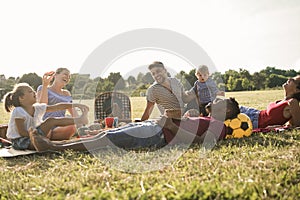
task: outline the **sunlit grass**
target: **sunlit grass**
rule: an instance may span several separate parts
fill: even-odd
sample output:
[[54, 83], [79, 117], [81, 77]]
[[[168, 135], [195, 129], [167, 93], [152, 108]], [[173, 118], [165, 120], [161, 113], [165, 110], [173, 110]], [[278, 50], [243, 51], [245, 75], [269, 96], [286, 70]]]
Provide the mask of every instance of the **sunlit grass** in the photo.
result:
[[[155, 151], [137, 151], [115, 152], [110, 150], [98, 152], [96, 157], [89, 153], [81, 153], [70, 151], [59, 153], [38, 154], [8, 159], [0, 159], [0, 199], [300, 199], [300, 135], [298, 129], [281, 133], [262, 133], [254, 134], [249, 138], [225, 140], [220, 142], [210, 151], [206, 150], [200, 145], [194, 145], [182, 154], [182, 146], [175, 146], [160, 152], [156, 160], [151, 160], [155, 155]], [[265, 109], [269, 102], [282, 98], [282, 91], [259, 91], [257, 92], [244, 92], [226, 93], [227, 97], [231, 96], [236, 97], [240, 104]], [[132, 100], [133, 118], [140, 117], [146, 104], [144, 97], [133, 97]], [[7, 117], [3, 117], [1, 123], [7, 122]], [[83, 103], [92, 105], [92, 100]], [[89, 118], [93, 119], [93, 112]], [[7, 114], [1, 112], [2, 116]]]

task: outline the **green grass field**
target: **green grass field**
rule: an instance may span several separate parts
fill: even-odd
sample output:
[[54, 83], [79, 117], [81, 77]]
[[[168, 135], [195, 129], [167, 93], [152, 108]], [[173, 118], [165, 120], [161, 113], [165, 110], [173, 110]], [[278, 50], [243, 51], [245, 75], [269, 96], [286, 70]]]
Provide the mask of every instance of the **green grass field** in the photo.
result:
[[[173, 146], [158, 153], [154, 151], [142, 151], [138, 152], [130, 151], [121, 153], [110, 150], [103, 151], [96, 157], [89, 153], [72, 152], [37, 154], [9, 159], [0, 159], [0, 199], [300, 199], [300, 136], [299, 131], [293, 130], [280, 133], [259, 133], [243, 139], [233, 139], [221, 141], [210, 151], [205, 150], [201, 145], [194, 145], [185, 152], [183, 146]], [[283, 95], [281, 90], [272, 91], [243, 92], [227, 93], [226, 96], [236, 97], [240, 104], [264, 109], [269, 102], [280, 99]], [[133, 110], [133, 118], [141, 117], [145, 104], [145, 98], [131, 98]], [[0, 123], [7, 123], [8, 116], [1, 108]], [[92, 101], [81, 102], [92, 106]], [[89, 117], [93, 121], [93, 112]]]

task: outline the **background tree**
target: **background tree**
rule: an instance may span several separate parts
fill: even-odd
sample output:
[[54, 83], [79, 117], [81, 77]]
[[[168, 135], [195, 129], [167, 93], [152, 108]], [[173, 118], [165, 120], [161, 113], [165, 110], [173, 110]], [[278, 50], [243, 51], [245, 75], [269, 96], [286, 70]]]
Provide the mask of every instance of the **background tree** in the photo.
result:
[[272, 74], [267, 78], [266, 85], [268, 88], [281, 87], [283, 84], [284, 83], [287, 81], [287, 77], [286, 77], [282, 75], [274, 74]]
[[129, 86], [136, 85], [137, 83], [137, 81], [134, 76], [129, 76], [127, 80]]
[[226, 91], [237, 91], [236, 86], [237, 88], [237, 82], [236, 82], [239, 77], [240, 77], [239, 72], [238, 72], [234, 70], [229, 70], [227, 71], [226, 71], [223, 77], [224, 77], [224, 79], [226, 87]]
[[222, 72], [215, 72], [211, 74], [212, 79], [216, 82], [217, 86], [220, 90], [225, 91], [225, 83], [223, 79], [223, 77], [221, 73]]
[[150, 72], [148, 72], [143, 76], [142, 81], [142, 83], [146, 85], [148, 84], [152, 84], [154, 81], [154, 80]]
[[[76, 73], [72, 74], [69, 84], [66, 87], [72, 94], [74, 98], [92, 98], [99, 93], [116, 90], [128, 94], [138, 96], [145, 94], [147, 89], [154, 81], [149, 71], [145, 74], [139, 72], [136, 78], [132, 75], [125, 81], [120, 72], [111, 72], [107, 78], [103, 78], [99, 77], [91, 79], [88, 74], [80, 74]], [[260, 71], [250, 74], [249, 71], [241, 68], [237, 71], [233, 70], [229, 70], [222, 74], [221, 72], [215, 72], [211, 74], [212, 79], [216, 82], [218, 87], [222, 90], [229, 91], [258, 90], [281, 87], [282, 85], [288, 78], [297, 76], [300, 72], [300, 71], [290, 70], [284, 70], [269, 66]], [[2, 94], [12, 90], [15, 84], [19, 82], [25, 82], [31, 85], [35, 90], [42, 82], [42, 78], [35, 73], [28, 73], [30, 74], [25, 74], [20, 78], [9, 77], [7, 80], [4, 74], [0, 75], [0, 87]], [[184, 85], [185, 90], [189, 90], [197, 79], [195, 75], [195, 68], [194, 68], [188, 72], [181, 71], [174, 76]]]
[[266, 74], [264, 73], [255, 72], [252, 77], [253, 86], [253, 90], [260, 90], [265, 89]]
[[36, 90], [38, 86], [42, 84], [42, 78], [35, 73], [27, 73], [29, 74], [24, 74], [18, 81], [18, 83], [22, 83], [23, 82], [27, 83], [35, 89], [33, 90]]
[[114, 89], [114, 84], [110, 81], [107, 79], [105, 79], [103, 83], [103, 89], [105, 92], [109, 91], [113, 91]]
[[197, 76], [196, 78], [195, 73], [196, 69], [195, 68], [191, 70], [190, 71], [188, 74], [185, 74], [184, 79], [186, 80], [186, 84], [183, 86], [187, 89], [190, 89], [194, 84], [197, 79]]
[[286, 77], [293, 77], [297, 76], [297, 72], [295, 70], [291, 69], [289, 70], [287, 70], [284, 75]]
[[113, 84], [114, 86], [113, 90], [121, 90], [125, 88], [126, 86], [125, 81], [121, 75], [120, 72], [115, 73], [111, 72], [107, 78], [107, 80]]
[[106, 80], [100, 77], [98, 77], [93, 80], [97, 85], [96, 86], [96, 95], [97, 95], [103, 92], [104, 90], [104, 80]]
[[141, 72], [139, 72], [136, 79], [138, 83], [142, 83], [143, 81], [144, 74]]

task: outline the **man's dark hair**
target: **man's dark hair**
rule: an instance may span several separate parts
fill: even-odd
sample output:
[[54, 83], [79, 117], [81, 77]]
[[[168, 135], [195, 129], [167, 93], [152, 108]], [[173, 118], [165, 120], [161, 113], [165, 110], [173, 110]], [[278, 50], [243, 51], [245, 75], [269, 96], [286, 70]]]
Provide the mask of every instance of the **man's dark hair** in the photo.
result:
[[300, 93], [296, 93], [292, 95], [292, 98], [297, 99], [299, 102], [300, 100]]
[[232, 119], [237, 117], [237, 116], [240, 112], [239, 104], [238, 103], [235, 99], [235, 98], [230, 97], [227, 101], [227, 105], [225, 106], [227, 106], [226, 119]]
[[159, 67], [165, 69], [164, 64], [163, 63], [159, 61], [156, 61], [154, 62], [148, 66], [149, 71], [150, 70], [155, 67]]

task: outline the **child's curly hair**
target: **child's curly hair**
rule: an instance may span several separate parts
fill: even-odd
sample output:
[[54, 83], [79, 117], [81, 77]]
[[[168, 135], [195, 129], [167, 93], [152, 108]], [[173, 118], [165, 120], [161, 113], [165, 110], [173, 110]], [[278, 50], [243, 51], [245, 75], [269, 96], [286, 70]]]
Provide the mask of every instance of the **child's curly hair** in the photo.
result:
[[235, 99], [236, 98], [230, 97], [231, 98], [227, 99], [227, 103], [226, 107], [227, 105], [226, 119], [232, 119], [237, 117], [237, 116], [240, 112], [239, 104], [238, 103]]

